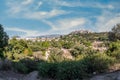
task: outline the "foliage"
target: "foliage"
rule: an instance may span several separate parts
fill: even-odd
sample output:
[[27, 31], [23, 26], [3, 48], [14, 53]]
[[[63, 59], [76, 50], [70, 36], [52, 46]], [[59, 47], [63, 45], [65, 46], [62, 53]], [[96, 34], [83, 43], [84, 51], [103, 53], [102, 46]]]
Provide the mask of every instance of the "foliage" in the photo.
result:
[[76, 47], [75, 45], [73, 49], [70, 50], [72, 51], [70, 51], [72, 56], [76, 58], [77, 58], [83, 54], [87, 54], [91, 55], [96, 53], [96, 51], [91, 49], [92, 48], [86, 47], [83, 45], [77, 45]]
[[4, 30], [1, 24], [0, 25], [0, 57], [3, 57], [3, 53], [4, 47], [8, 45], [8, 40], [9, 38], [7, 34], [6, 35], [6, 31], [5, 33]]
[[28, 73], [28, 69], [25, 65], [24, 63], [18, 62], [14, 62], [13, 65], [14, 70], [18, 72], [24, 73]]
[[34, 61], [36, 60], [29, 59], [25, 58], [27, 59], [23, 59], [18, 62], [20, 62], [25, 65], [28, 69], [28, 72], [31, 72], [38, 69], [37, 68], [39, 62]]
[[40, 63], [38, 67], [39, 73], [42, 77], [55, 78], [56, 78], [57, 72], [57, 63], [51, 63], [44, 62]]
[[5, 48], [6, 52], [4, 53], [5, 57], [9, 59], [14, 60], [14, 59], [17, 60], [25, 58], [25, 56], [31, 56], [33, 52], [32, 52], [31, 48], [30, 48], [25, 40], [18, 40], [15, 38], [13, 38], [9, 41], [9, 45]]
[[120, 23], [118, 24], [113, 27], [111, 32], [109, 32], [109, 39], [113, 41], [120, 40]]
[[62, 43], [62, 47], [66, 49], [70, 49], [73, 45], [73, 43], [69, 41], [66, 41]]
[[83, 64], [79, 61], [64, 61], [66, 62], [59, 63], [58, 68], [57, 76], [58, 80], [80, 80], [86, 77], [87, 77], [86, 69], [87, 71], [86, 65]]
[[120, 41], [115, 41], [117, 42], [111, 42], [109, 45], [109, 49], [107, 50], [107, 54], [110, 56], [117, 58], [115, 59], [120, 59]]
[[60, 48], [62, 47], [61, 41], [57, 41], [53, 40], [51, 42], [51, 47], [55, 47]]
[[54, 48], [50, 50], [50, 52], [48, 60], [50, 62], [60, 62], [64, 60], [64, 57], [62, 55], [63, 53], [60, 49]]
[[103, 53], [104, 54], [98, 53], [97, 54], [87, 55], [86, 55], [82, 58], [80, 60], [74, 61], [68, 61], [56, 62], [52, 63], [44, 62], [39, 64], [38, 68], [41, 76], [46, 77], [52, 78], [56, 78], [58, 80], [78, 80], [76, 79], [80, 80], [84, 78], [89, 76], [89, 74], [93, 74], [94, 72], [99, 73], [104, 72], [109, 69], [109, 67], [115, 63], [115, 61], [116, 63], [115, 58], [110, 57]]
[[77, 57], [81, 54], [85, 53], [85, 48], [82, 46], [75, 46], [74, 49], [73, 49], [70, 51], [72, 56]]
[[111, 57], [110, 57], [103, 53], [104, 54], [98, 53], [96, 54], [88, 55], [81, 60], [83, 64], [87, 66], [87, 72], [89, 73], [98, 72], [96, 73], [105, 72], [110, 66], [111, 65], [114, 63], [115, 63], [115, 59]]
[[38, 64], [40, 62], [33, 61], [35, 60], [27, 59], [21, 59], [23, 60], [15, 61], [12, 63], [14, 70], [15, 71], [23, 73], [27, 73], [31, 72], [35, 70], [37, 70]]
[[48, 63], [46, 62], [40, 63], [38, 67], [40, 75], [44, 77], [53, 78], [57, 79], [58, 80], [70, 80], [81, 79], [86, 76], [86, 71], [85, 73], [86, 69], [85, 65], [83, 65], [79, 62], [69, 61], [71, 62], [64, 61], [66, 62], [56, 63]]

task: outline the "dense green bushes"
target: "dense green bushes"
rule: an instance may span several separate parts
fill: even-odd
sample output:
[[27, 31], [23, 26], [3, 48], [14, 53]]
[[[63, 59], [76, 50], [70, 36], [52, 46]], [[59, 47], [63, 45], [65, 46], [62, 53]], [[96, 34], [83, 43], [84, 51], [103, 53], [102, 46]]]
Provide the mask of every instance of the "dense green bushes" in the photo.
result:
[[94, 72], [97, 73], [105, 72], [107, 69], [108, 71], [108, 69], [111, 65], [115, 63], [115, 58], [110, 57], [103, 53], [104, 54], [99, 53], [95, 54], [86, 56], [81, 60], [83, 64], [87, 66], [87, 73], [91, 73], [90, 74]]
[[14, 62], [13, 65], [14, 70], [21, 73], [28, 73], [28, 69], [25, 65], [24, 63], [18, 62]]
[[[87, 77], [92, 74], [95, 73], [99, 73], [107, 71], [111, 65], [114, 65], [112, 64], [116, 63], [116, 57], [107, 55], [108, 54], [102, 53], [93, 52], [93, 55], [92, 53], [91, 55], [92, 51], [88, 51], [91, 53], [85, 54], [81, 54], [79, 55], [83, 57], [82, 58], [72, 61], [67, 61], [63, 60], [62, 62], [56, 61], [51, 62], [50, 60], [50, 62], [38, 61], [37, 62], [33, 60], [26, 59], [20, 60], [17, 62], [13, 62], [13, 67], [15, 71], [23, 73], [27, 73], [35, 70], [38, 70], [40, 74], [40, 76], [44, 77], [53, 78], [59, 80], [80, 80]], [[55, 54], [54, 50], [53, 53], [54, 54]], [[58, 50], [58, 54], [60, 54], [59, 52]], [[85, 56], [82, 56], [83, 55]]]
[[117, 42], [111, 42], [109, 45], [109, 47], [106, 53], [108, 53], [106, 54], [112, 57], [114, 57], [119, 60], [120, 60], [120, 41], [115, 41]]
[[38, 68], [39, 72], [42, 77], [55, 78], [56, 78], [57, 72], [57, 68], [58, 66], [57, 65], [59, 64], [55, 63], [41, 62], [43, 63], [39, 63]]
[[[29, 59], [23, 59], [19, 61], [14, 61], [12, 64], [15, 71], [23, 73], [27, 73], [31, 72], [35, 70], [37, 70], [37, 68], [39, 61], [37, 62], [33, 60]], [[41, 61], [40, 60], [40, 62], [41, 62]]]
[[41, 76], [50, 78], [54, 78], [58, 80], [69, 80], [82, 79], [84, 77], [86, 77], [86, 69], [85, 65], [81, 64], [81, 62], [71, 61], [64, 61], [66, 62], [56, 63], [46, 63], [48, 62], [41, 63], [39, 64], [38, 69]]
[[64, 57], [62, 56], [63, 52], [61, 49], [57, 48], [54, 48], [50, 50], [50, 53], [48, 59], [49, 62], [59, 62], [64, 61]]
[[77, 61], [65, 61], [57, 63], [50, 63], [44, 62], [39, 64], [38, 69], [40, 73], [41, 76], [46, 77], [53, 78], [57, 78], [59, 80], [74, 80], [78, 79], [79, 80], [81, 79], [89, 76], [89, 74], [98, 73], [104, 72], [108, 70], [110, 66], [111, 65], [115, 63], [115, 58], [110, 57], [105, 54], [97, 53], [98, 54], [93, 54], [84, 56], [83, 58]]
[[86, 65], [82, 64], [81, 61], [69, 61], [67, 62], [66, 60], [65, 62], [59, 63], [58, 68], [57, 76], [58, 80], [77, 80], [78, 79], [79, 80], [84, 78], [87, 77], [87, 73], [86, 72], [87, 68]]

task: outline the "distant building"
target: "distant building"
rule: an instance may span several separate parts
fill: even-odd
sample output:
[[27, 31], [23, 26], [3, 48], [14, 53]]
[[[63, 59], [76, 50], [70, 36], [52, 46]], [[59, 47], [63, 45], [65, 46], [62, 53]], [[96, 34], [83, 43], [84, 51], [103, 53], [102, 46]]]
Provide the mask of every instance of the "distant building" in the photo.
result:
[[[52, 41], [53, 40], [57, 41], [61, 38], [54, 38], [56, 37], [48, 38], [44, 38], [46, 37], [41, 38], [35, 37], [27, 37], [23, 38], [19, 37], [14, 37], [18, 40], [27, 40], [28, 41], [29, 40], [34, 42], [37, 41]], [[12, 39], [11, 37], [10, 39]]]
[[89, 33], [93, 33], [91, 31], [85, 30], [76, 30], [78, 31], [74, 31], [69, 34], [76, 34], [83, 33], [81, 34]]

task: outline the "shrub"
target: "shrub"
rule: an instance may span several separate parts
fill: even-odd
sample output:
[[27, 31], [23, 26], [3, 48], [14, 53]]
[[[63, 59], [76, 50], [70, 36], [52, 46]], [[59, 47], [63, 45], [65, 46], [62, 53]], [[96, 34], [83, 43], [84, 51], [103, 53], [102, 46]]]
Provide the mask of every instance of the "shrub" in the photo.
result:
[[104, 54], [100, 53], [96, 53], [96, 54], [87, 55], [83, 55], [83, 56], [80, 60], [76, 61], [70, 61], [56, 62], [58, 63], [54, 62], [54, 63], [43, 62], [39, 64], [38, 69], [41, 76], [50, 78], [54, 78], [58, 80], [80, 80], [87, 77], [92, 74], [93, 74], [93, 72], [99, 73], [104, 72], [108, 70], [110, 66], [111, 65], [115, 62], [115, 58], [110, 57], [103, 53]]
[[63, 62], [58, 65], [57, 79], [60, 80], [80, 80], [87, 76], [86, 70], [87, 70], [85, 65], [83, 64], [79, 61], [72, 61], [68, 62]]
[[39, 74], [43, 77], [53, 78], [59, 80], [72, 80], [81, 79], [87, 76], [86, 70], [87, 70], [85, 65], [81, 64], [81, 62], [79, 61], [63, 61], [65, 62], [55, 63], [50, 63], [44, 62], [39, 64], [38, 68], [39, 72]]
[[28, 72], [30, 72], [36, 70], [37, 70], [38, 62], [35, 61], [30, 59], [23, 59], [19, 61], [23, 64], [24, 64], [24, 66], [28, 68]]
[[79, 45], [81, 46], [75, 46], [74, 49], [73, 48], [70, 52], [72, 56], [77, 57], [82, 54], [84, 54], [86, 50], [85, 49], [83, 46], [84, 45]]
[[20, 62], [13, 62], [13, 67], [15, 71], [23, 73], [28, 73], [28, 68], [25, 66], [26, 65]]
[[7, 52], [5, 53], [4, 54], [5, 58], [6, 58], [10, 60], [14, 59], [13, 58], [13, 54], [11, 52]]
[[49, 62], [60, 62], [64, 61], [64, 57], [62, 56], [63, 52], [63, 51], [57, 48], [54, 48], [50, 50], [50, 53], [48, 59]]
[[109, 49], [107, 51], [107, 55], [114, 57], [117, 59], [120, 59], [120, 41], [115, 41], [117, 42], [113, 42], [109, 44]]
[[98, 53], [97, 54], [89, 55], [83, 58], [83, 60], [81, 60], [83, 64], [87, 66], [87, 72], [91, 74], [91, 73], [95, 72], [100, 73], [101, 72], [105, 72], [110, 66], [111, 65], [115, 62], [115, 59], [111, 57], [110, 57], [103, 53], [104, 54]]
[[43, 62], [41, 63], [40, 63], [38, 67], [39, 73], [42, 77], [55, 78], [57, 74], [56, 75], [57, 71], [57, 63], [51, 63]]

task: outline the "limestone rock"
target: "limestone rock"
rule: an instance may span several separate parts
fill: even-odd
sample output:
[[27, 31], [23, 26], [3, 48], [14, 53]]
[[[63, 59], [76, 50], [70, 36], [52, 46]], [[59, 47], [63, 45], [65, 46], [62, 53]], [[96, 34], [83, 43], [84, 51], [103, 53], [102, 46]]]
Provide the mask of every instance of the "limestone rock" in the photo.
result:
[[120, 72], [118, 71], [119, 72], [115, 72], [106, 74], [95, 76], [89, 80], [120, 80]]
[[34, 71], [30, 73], [23, 79], [26, 80], [37, 80], [38, 76], [38, 71]]

